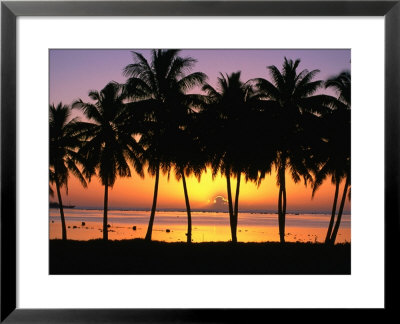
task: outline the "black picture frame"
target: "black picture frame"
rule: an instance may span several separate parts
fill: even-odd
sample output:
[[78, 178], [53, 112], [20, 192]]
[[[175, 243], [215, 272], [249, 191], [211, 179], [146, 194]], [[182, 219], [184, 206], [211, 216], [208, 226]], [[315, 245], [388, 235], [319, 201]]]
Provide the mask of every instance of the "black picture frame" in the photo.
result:
[[85, 2], [67, 1], [2, 1], [1, 6], [1, 242], [1, 322], [12, 323], [98, 323], [137, 323], [150, 322], [199, 323], [242, 322], [243, 318], [262, 318], [267, 316], [266, 312], [275, 312], [279, 310], [261, 309], [98, 309], [22, 309], [16, 308], [16, 167], [16, 37], [16, 19], [20, 16], [384, 16], [385, 22], [385, 191], [385, 311], [396, 309], [397, 304], [395, 295], [398, 278], [395, 272], [396, 254], [392, 249], [398, 246], [397, 240], [400, 232], [399, 204], [399, 143], [400, 71], [400, 0], [393, 1], [124, 1]]

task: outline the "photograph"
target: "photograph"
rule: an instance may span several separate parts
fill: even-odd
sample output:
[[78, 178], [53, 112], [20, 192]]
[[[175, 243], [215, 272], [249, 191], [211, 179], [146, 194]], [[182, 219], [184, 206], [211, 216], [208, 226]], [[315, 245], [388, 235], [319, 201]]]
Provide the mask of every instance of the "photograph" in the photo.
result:
[[351, 274], [351, 49], [59, 49], [49, 49], [49, 275], [147, 275], [302, 275]]

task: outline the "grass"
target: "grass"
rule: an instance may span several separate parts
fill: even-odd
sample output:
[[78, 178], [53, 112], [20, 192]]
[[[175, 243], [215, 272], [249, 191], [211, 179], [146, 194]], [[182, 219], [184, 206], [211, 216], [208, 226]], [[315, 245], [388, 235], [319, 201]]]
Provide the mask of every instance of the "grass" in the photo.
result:
[[105, 242], [101, 240], [79, 241], [50, 240], [50, 274], [213, 274], [350, 274], [350, 243], [338, 244], [330, 247], [320, 243], [286, 243], [282, 245], [276, 242], [258, 243], [243, 243], [219, 242], [193, 243], [189, 245], [185, 243], [147, 242], [142, 239], [114, 241]]

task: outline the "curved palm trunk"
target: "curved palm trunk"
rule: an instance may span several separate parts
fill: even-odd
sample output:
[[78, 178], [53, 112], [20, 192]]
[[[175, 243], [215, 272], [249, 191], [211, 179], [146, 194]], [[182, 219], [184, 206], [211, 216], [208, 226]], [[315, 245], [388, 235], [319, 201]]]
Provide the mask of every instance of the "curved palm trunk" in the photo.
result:
[[325, 242], [325, 244], [329, 244], [330, 239], [332, 232], [335, 216], [336, 212], [336, 208], [338, 196], [339, 188], [339, 182], [337, 179], [336, 183], [335, 194], [334, 199], [331, 216], [330, 220], [326, 237]]
[[230, 221], [231, 232], [232, 238], [232, 242], [235, 243], [237, 242], [236, 232], [234, 228], [234, 219], [233, 210], [232, 197], [230, 179], [230, 170], [228, 169], [225, 174], [226, 175], [227, 185], [228, 202]]
[[107, 182], [105, 186], [104, 199], [104, 207], [103, 224], [103, 240], [107, 241], [108, 239], [108, 184]]
[[280, 188], [278, 202], [278, 218], [279, 230], [280, 242], [283, 243], [285, 242], [285, 226], [286, 204], [286, 197], [285, 176], [285, 167], [280, 170], [281, 175], [280, 176]]
[[287, 204], [286, 189], [285, 178], [284, 176], [283, 193], [283, 215], [282, 219], [283, 225], [283, 236], [285, 236], [285, 225], [286, 209]]
[[187, 243], [191, 243], [192, 239], [192, 231], [191, 214], [191, 210], [189, 200], [184, 172], [182, 172], [181, 175], [182, 175], [182, 179], [184, 191], [186, 207], [187, 211], [188, 222], [187, 237]]
[[278, 221], [279, 233], [281, 239], [282, 228], [281, 227], [282, 207], [282, 188], [283, 187], [279, 186], [278, 204]]
[[341, 203], [339, 210], [337, 219], [332, 235], [330, 240], [330, 244], [334, 245], [338, 231], [340, 224], [343, 211], [345, 203], [347, 192], [349, 184], [350, 181], [349, 176], [347, 176], [345, 186], [343, 192]]
[[60, 213], [61, 218], [62, 230], [62, 240], [67, 240], [67, 236], [65, 219], [64, 215], [62, 199], [59, 184], [57, 179], [56, 182], [56, 188], [58, 197]]
[[156, 171], [155, 187], [154, 188], [153, 202], [151, 212], [149, 223], [147, 231], [145, 238], [145, 240], [150, 241], [151, 239], [154, 220], [156, 208], [158, 191], [159, 177], [160, 166], [158, 164]]
[[234, 227], [235, 233], [237, 233], [238, 215], [239, 196], [240, 187], [241, 173], [242, 172], [238, 172], [237, 179], [237, 183], [235, 195], [235, 199], [234, 214]]

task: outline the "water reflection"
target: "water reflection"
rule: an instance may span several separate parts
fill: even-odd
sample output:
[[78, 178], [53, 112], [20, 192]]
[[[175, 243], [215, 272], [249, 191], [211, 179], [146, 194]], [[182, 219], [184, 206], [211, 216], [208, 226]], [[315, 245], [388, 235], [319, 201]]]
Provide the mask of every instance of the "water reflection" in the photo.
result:
[[[330, 216], [325, 214], [302, 214], [298, 215], [288, 214], [286, 224], [286, 242], [324, 242]], [[237, 237], [239, 242], [254, 242], [279, 241], [279, 236], [277, 222], [277, 215], [273, 214], [247, 213], [241, 213], [239, 216]], [[193, 212], [192, 217], [192, 242], [229, 241], [231, 237], [228, 213]], [[109, 211], [109, 240], [144, 238], [146, 233], [149, 216], [149, 211]], [[86, 210], [72, 209], [65, 211], [68, 239], [79, 240], [102, 239], [102, 210]], [[157, 212], [154, 223], [152, 239], [169, 242], [186, 242], [187, 220], [185, 212]], [[57, 209], [50, 209], [50, 239], [61, 238], [61, 227], [59, 214]], [[344, 215], [336, 242], [350, 242], [351, 237], [350, 224], [350, 215]]]

